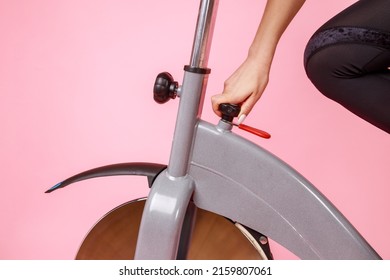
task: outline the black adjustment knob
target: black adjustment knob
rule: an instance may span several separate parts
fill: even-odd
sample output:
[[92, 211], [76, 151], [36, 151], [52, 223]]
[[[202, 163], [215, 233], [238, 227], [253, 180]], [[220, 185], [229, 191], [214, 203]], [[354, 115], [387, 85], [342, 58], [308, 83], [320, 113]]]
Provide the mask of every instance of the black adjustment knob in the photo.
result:
[[175, 98], [177, 94], [178, 84], [173, 78], [171, 74], [167, 72], [163, 72], [159, 74], [156, 78], [153, 90], [154, 95], [154, 99], [157, 103], [161, 104], [165, 103], [171, 99]]
[[239, 105], [224, 103], [223, 103], [219, 105], [219, 111], [220, 111], [222, 115], [222, 119], [228, 122], [232, 122], [235, 116], [236, 118], [239, 114], [241, 109]]

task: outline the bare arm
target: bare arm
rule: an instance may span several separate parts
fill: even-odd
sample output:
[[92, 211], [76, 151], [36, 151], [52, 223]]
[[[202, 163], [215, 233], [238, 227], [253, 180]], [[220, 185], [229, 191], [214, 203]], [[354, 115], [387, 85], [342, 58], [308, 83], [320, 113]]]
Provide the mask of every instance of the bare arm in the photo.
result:
[[225, 81], [223, 93], [212, 97], [212, 104], [214, 112], [220, 116], [218, 109], [219, 104], [224, 103], [241, 104], [241, 110], [239, 120], [242, 121], [249, 113], [260, 98], [268, 82], [270, 69], [276, 48], [280, 38], [291, 21], [303, 5], [306, 0], [268, 0], [260, 23], [254, 39], [249, 49], [247, 58], [235, 72]]

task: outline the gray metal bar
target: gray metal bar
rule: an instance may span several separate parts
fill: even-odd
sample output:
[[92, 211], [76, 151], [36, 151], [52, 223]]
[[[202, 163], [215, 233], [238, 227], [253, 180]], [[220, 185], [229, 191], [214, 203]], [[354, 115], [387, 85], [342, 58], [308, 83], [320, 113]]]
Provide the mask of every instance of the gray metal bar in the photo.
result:
[[[186, 71], [184, 76], [183, 83], [181, 88], [180, 101], [175, 129], [168, 168], [168, 174], [173, 177], [182, 177], [187, 174], [188, 162], [189, 156], [191, 152], [193, 138], [196, 124], [200, 116], [206, 90], [208, 75], [204, 73], [190, 72]], [[206, 68], [212, 37], [218, 4], [218, 0], [202, 0], [200, 5], [197, 24], [195, 33], [190, 66], [194, 68]]]
[[238, 222], [266, 235], [288, 249], [302, 259], [381, 259], [375, 251], [359, 233], [324, 195], [319, 192], [310, 182], [280, 159], [260, 147], [233, 133], [223, 126], [215, 126], [202, 121], [198, 124], [189, 172], [189, 176], [195, 180], [194, 202], [197, 207], [219, 214]]
[[146, 202], [140, 226], [135, 255], [135, 259], [142, 260], [172, 260], [176, 259], [180, 240], [180, 235], [182, 231], [182, 227], [188, 205], [193, 193], [194, 183], [190, 177], [176, 179], [172, 179], [166, 172], [162, 172], [156, 179]]
[[180, 101], [172, 145], [169, 163], [168, 166], [168, 172], [171, 177], [182, 177], [186, 175], [188, 167], [188, 162], [191, 151], [194, 132], [198, 118], [200, 117], [199, 109], [202, 101], [207, 81], [205, 75], [189, 72], [185, 72]]

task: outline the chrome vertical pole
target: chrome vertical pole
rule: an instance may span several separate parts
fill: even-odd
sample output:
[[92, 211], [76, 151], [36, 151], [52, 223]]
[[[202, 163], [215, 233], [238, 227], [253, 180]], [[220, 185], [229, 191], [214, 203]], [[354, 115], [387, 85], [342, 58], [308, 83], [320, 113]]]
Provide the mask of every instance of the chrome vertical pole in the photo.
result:
[[204, 1], [201, 1], [195, 34], [192, 51], [190, 63], [190, 67], [203, 68], [207, 67], [211, 44], [214, 28], [216, 16], [219, 0], [208, 0]]

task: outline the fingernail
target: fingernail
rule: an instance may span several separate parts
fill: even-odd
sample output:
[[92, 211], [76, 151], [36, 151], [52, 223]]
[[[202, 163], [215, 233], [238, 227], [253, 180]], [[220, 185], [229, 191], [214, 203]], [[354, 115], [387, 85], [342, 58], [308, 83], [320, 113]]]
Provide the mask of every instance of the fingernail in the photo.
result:
[[238, 124], [239, 125], [244, 122], [244, 121], [246, 117], [245, 113], [244, 115], [243, 113], [239, 118], [237, 122]]

